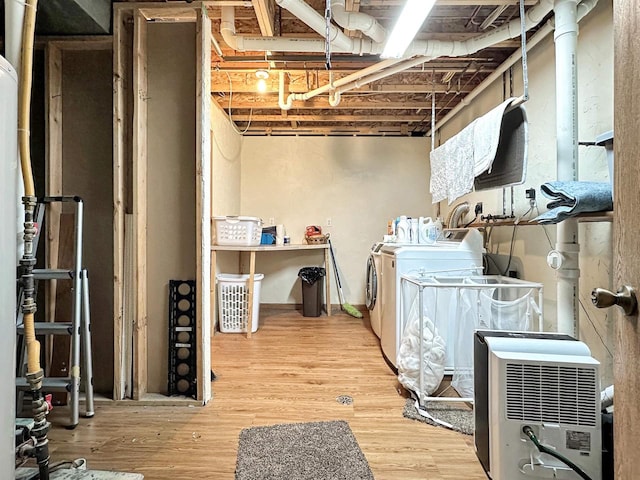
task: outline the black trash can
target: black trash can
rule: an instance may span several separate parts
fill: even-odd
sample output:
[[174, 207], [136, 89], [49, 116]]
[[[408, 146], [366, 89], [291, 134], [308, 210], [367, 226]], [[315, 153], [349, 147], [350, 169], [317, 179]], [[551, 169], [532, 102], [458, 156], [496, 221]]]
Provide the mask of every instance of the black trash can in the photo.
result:
[[326, 274], [324, 268], [320, 267], [305, 267], [299, 270], [298, 276], [301, 278], [302, 289], [303, 311], [303, 316], [308, 317], [317, 317], [321, 315], [322, 306], [324, 302], [323, 297], [324, 285], [323, 278]]

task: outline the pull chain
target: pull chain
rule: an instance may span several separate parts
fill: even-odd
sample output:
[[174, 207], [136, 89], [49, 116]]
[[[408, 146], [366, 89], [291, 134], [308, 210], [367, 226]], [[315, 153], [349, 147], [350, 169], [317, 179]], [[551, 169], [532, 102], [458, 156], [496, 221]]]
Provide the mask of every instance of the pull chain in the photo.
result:
[[331, 32], [331, 0], [326, 0], [325, 16], [326, 26], [326, 31], [325, 54], [325, 65], [327, 70], [331, 70], [331, 40], [330, 36]]

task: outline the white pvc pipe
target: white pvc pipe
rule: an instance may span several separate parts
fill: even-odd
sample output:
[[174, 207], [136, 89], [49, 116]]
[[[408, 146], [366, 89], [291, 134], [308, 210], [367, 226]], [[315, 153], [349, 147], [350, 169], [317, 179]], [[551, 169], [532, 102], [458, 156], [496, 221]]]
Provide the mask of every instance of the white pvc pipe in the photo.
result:
[[[326, 40], [286, 37], [252, 37], [237, 35], [235, 29], [235, 16], [234, 7], [221, 7], [221, 21], [220, 32], [226, 43], [235, 50], [244, 51], [325, 52]], [[522, 32], [519, 18], [489, 33], [464, 42], [422, 41], [414, 41], [407, 50], [406, 57], [427, 57], [431, 59], [443, 56], [457, 56], [468, 55], [499, 42], [517, 36]], [[336, 53], [371, 54], [381, 54], [384, 44], [365, 39], [349, 38], [341, 32], [332, 36], [331, 41]], [[291, 94], [284, 101], [284, 76], [280, 76], [280, 85], [279, 104], [281, 109], [286, 110], [291, 109], [293, 100], [306, 100], [339, 87], [339, 82], [347, 83], [368, 76], [370, 72], [365, 69], [331, 84], [328, 84], [304, 94]], [[326, 24], [324, 18], [302, 0], [277, 0], [277, 4], [297, 15], [321, 35], [326, 35]], [[552, 10], [552, 0], [541, 0], [538, 4], [528, 11], [525, 20], [526, 29], [533, 27]], [[336, 105], [340, 100], [340, 93], [364, 83], [355, 83], [349, 88], [345, 88], [330, 97], [331, 104]], [[413, 65], [425, 63], [415, 59], [405, 63], [406, 69]], [[385, 68], [383, 61], [371, 67], [377, 72]], [[392, 73], [400, 73], [403, 69], [397, 69]]]
[[[471, 92], [467, 95], [444, 117], [439, 121], [436, 129], [439, 130], [452, 119], [474, 99], [478, 96], [495, 81], [501, 78], [502, 74], [522, 58], [522, 49], [520, 48], [506, 59], [498, 68], [487, 77]], [[527, 53], [554, 30], [554, 20], [551, 19], [542, 26], [531, 38], [527, 40]], [[583, 0], [578, 6], [578, 22], [596, 6], [598, 0]], [[427, 136], [432, 136], [433, 130], [427, 133]]]
[[346, 11], [345, 4], [345, 0], [332, 0], [331, 5], [332, 15], [335, 22], [343, 28], [349, 30], [356, 30], [360, 31], [377, 43], [382, 43], [385, 41], [387, 32], [373, 16], [360, 12], [352, 12]]
[[337, 106], [340, 94], [344, 93], [350, 90], [358, 88], [373, 82], [387, 77], [428, 62], [432, 58], [424, 57], [418, 57], [413, 59], [407, 60], [400, 64], [382, 71], [353, 81], [336, 89], [334, 93], [337, 94], [337, 101], [333, 106]]
[[[520, 35], [521, 31], [520, 19], [515, 19], [505, 25], [485, 34], [462, 41], [414, 40], [405, 51], [405, 58], [420, 56], [435, 58], [443, 56], [455, 57], [469, 55], [503, 41]], [[234, 22], [234, 7], [223, 6], [220, 32], [226, 43], [236, 51], [319, 52], [325, 52], [325, 40], [294, 37], [251, 37], [236, 34]], [[367, 54], [378, 55], [382, 53], [385, 44], [365, 38], [352, 38], [345, 35], [337, 29], [331, 31], [332, 50], [337, 53]], [[325, 18], [302, 0], [278, 0], [278, 4], [284, 6], [293, 13], [302, 15], [301, 19], [322, 36], [326, 33]], [[525, 18], [525, 26], [527, 30], [538, 24], [553, 9], [553, 0], [542, 0], [528, 11]]]
[[375, 73], [379, 71], [392, 66], [403, 61], [403, 59], [394, 59], [396, 58], [382, 61], [339, 79], [333, 82], [328, 83], [318, 88], [302, 94], [293, 93], [289, 95], [285, 102], [284, 95], [284, 77], [285, 73], [281, 70], [279, 80], [279, 105], [281, 109], [288, 110], [292, 108], [292, 102], [295, 100], [307, 100], [332, 90], [364, 76]]
[[[511, 55], [477, 86], [468, 94], [451, 110], [438, 122], [437, 129], [440, 129], [453, 118], [463, 109], [468, 105], [487, 88], [497, 80], [510, 68], [522, 58], [522, 49], [520, 48]], [[549, 20], [527, 41], [527, 53], [553, 31], [553, 21]], [[431, 136], [433, 131], [429, 131], [426, 136]]]
[[[297, 37], [264, 37], [237, 35], [235, 28], [235, 16], [234, 7], [222, 6], [221, 11], [221, 19], [220, 32], [226, 44], [231, 48], [238, 51], [263, 51], [324, 53], [327, 41], [320, 39]], [[332, 45], [332, 50], [337, 53], [371, 54], [373, 49], [373, 42], [368, 39], [349, 38], [348, 48], [338, 45]]]
[[[578, 25], [577, 8], [578, 0], [556, 0], [554, 7], [555, 18], [556, 84], [556, 113], [557, 161], [557, 180], [562, 181], [578, 181], [578, 156], [577, 45]], [[558, 224], [556, 249], [563, 259], [557, 271], [557, 328], [559, 332], [568, 334], [578, 338], [579, 332], [579, 245], [577, 220], [569, 219]]]
[[[276, 3], [282, 8], [286, 9], [303, 22], [322, 36], [326, 38], [326, 29], [327, 27], [325, 18], [321, 15], [312, 7], [302, 0], [276, 0]], [[352, 46], [352, 40], [345, 34], [331, 23], [329, 30], [330, 38], [328, 39], [333, 46], [343, 49], [350, 49]]]
[[[506, 40], [517, 37], [521, 35], [521, 19], [517, 18], [496, 29], [479, 36], [475, 36], [465, 41], [456, 41], [418, 40], [411, 43], [405, 52], [405, 56], [413, 56], [417, 55], [428, 56], [435, 58], [442, 56], [457, 57], [472, 54]], [[527, 31], [540, 23], [553, 8], [553, 0], [540, 0], [540, 2], [528, 10], [524, 18], [525, 28]]]

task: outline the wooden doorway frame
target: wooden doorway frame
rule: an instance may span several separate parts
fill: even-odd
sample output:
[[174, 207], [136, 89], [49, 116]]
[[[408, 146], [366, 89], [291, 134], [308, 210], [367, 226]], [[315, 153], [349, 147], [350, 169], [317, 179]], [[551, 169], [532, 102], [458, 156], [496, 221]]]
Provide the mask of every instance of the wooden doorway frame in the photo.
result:
[[[147, 119], [146, 115], [147, 87], [146, 30], [147, 23], [196, 23], [196, 113], [195, 124], [196, 146], [195, 158], [196, 252], [196, 285], [197, 403], [206, 404], [211, 398], [210, 319], [210, 254], [211, 232], [210, 225], [211, 169], [210, 98], [211, 24], [203, 3], [177, 7], [164, 3], [119, 3], [114, 5], [114, 268], [114, 401], [128, 398], [157, 404], [147, 390], [147, 290], [145, 249], [146, 245], [146, 224]], [[133, 370], [133, 385], [128, 384], [128, 366]], [[165, 397], [162, 403], [185, 403]]]

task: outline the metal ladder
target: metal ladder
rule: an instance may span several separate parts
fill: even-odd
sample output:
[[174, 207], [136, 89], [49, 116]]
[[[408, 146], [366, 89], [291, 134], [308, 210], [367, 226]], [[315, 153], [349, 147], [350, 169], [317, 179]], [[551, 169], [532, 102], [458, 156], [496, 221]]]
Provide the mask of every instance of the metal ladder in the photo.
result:
[[[90, 328], [89, 289], [88, 271], [82, 267], [83, 200], [77, 196], [57, 196], [55, 197], [44, 197], [38, 204], [35, 216], [39, 225], [34, 243], [34, 250], [37, 249], [45, 206], [55, 202], [73, 203], [76, 208], [74, 234], [74, 265], [72, 269], [34, 269], [33, 274], [36, 281], [56, 280], [73, 282], [72, 318], [70, 322], [35, 322], [36, 335], [71, 335], [71, 362], [69, 368], [69, 377], [44, 377], [43, 382], [43, 392], [69, 392], [70, 420], [67, 428], [75, 428], [79, 421], [80, 384], [82, 377], [85, 391], [85, 417], [92, 417], [94, 413], [93, 378]], [[18, 409], [22, 403], [24, 391], [30, 389], [25, 377], [26, 371], [26, 356], [24, 336], [23, 316], [20, 306], [22, 298], [22, 290], [19, 286], [17, 321], [19, 360], [16, 380]]]

